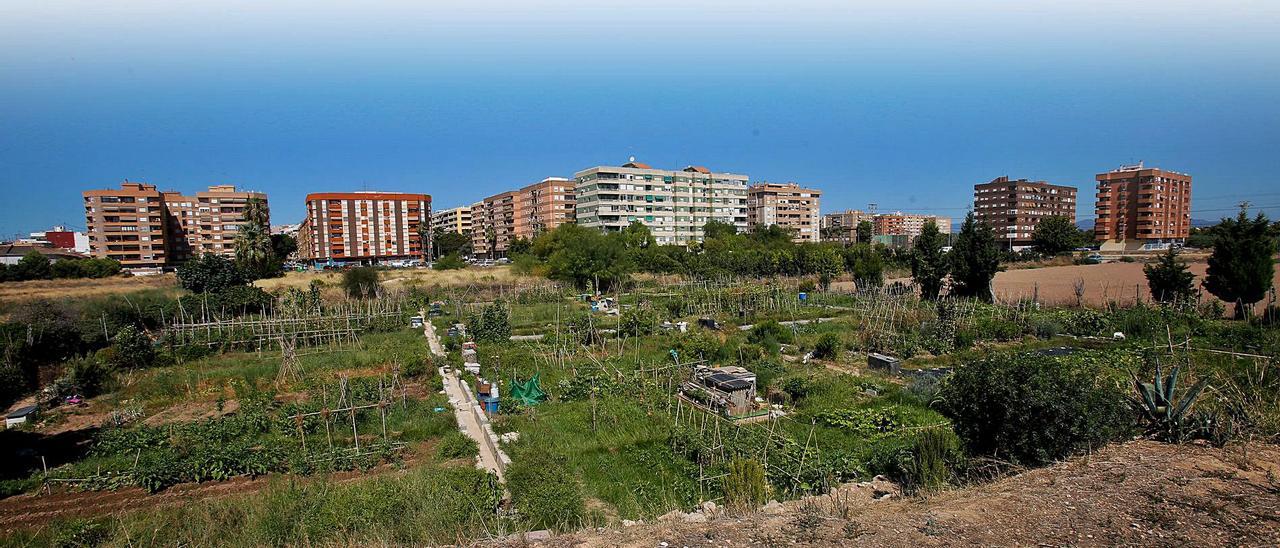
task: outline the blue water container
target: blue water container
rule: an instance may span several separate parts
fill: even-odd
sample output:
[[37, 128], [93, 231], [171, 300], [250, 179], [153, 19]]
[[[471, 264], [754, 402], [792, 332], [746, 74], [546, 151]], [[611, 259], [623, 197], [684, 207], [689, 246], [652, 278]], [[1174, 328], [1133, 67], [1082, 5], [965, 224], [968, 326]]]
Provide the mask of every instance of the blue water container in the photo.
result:
[[807, 293], [805, 292], [800, 292], [798, 295], [798, 299], [801, 301], [806, 301], [807, 299]]
[[498, 413], [499, 407], [499, 398], [490, 396], [481, 398], [483, 408], [487, 414], [492, 415]]

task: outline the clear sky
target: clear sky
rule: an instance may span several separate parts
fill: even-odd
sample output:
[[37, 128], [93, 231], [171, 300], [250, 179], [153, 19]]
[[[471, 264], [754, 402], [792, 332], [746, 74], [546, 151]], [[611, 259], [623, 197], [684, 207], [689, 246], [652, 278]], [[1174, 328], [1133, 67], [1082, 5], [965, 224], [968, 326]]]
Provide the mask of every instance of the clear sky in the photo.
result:
[[1280, 3], [1274, 0], [1046, 1], [1025, 0], [767, 1], [537, 1], [121, 0], [5, 0], [0, 3], [0, 235], [27, 232], [60, 223], [84, 226], [80, 191], [140, 180], [185, 192], [226, 182], [269, 193], [274, 223], [298, 222], [305, 192], [368, 189], [427, 192], [439, 209], [594, 165], [621, 164], [630, 156], [664, 169], [697, 164], [771, 181], [793, 181], [822, 188], [825, 212], [877, 203], [880, 208], [964, 215], [974, 184], [1005, 174], [1080, 186], [1082, 219], [1092, 217], [1093, 174], [1136, 160], [1194, 175], [1193, 218], [1218, 218], [1244, 198], [1280, 215]]

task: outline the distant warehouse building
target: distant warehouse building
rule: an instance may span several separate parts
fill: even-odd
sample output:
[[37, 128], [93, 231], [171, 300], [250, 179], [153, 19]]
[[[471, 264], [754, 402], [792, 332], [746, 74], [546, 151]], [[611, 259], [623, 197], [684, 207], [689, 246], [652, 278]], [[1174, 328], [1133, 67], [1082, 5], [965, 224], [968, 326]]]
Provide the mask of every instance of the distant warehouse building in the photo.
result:
[[299, 257], [312, 263], [371, 264], [400, 260], [421, 259], [427, 251], [426, 244], [419, 230], [420, 224], [429, 229], [431, 196], [425, 194], [360, 191], [345, 193], [315, 193], [306, 196], [306, 216], [298, 230]]
[[1007, 247], [1029, 246], [1036, 227], [1041, 220], [1055, 216], [1065, 217], [1074, 224], [1076, 217], [1076, 197], [1077, 191], [1075, 187], [1050, 184], [1044, 181], [1030, 181], [1026, 179], [1011, 180], [1005, 175], [986, 183], [974, 185], [974, 214], [977, 221], [986, 223], [994, 229], [997, 240]]
[[717, 173], [700, 166], [690, 166], [678, 171], [655, 169], [648, 165], [632, 161], [619, 167], [598, 165], [575, 173], [577, 224], [607, 232], [619, 231], [636, 221], [648, 227], [658, 244], [689, 244], [703, 241], [703, 225], [712, 220], [730, 224], [740, 232], [748, 230], [748, 176], [728, 173]]
[[1147, 167], [1139, 163], [1097, 175], [1095, 238], [1102, 243], [1102, 249], [1115, 250], [1122, 249], [1161, 248], [1184, 241], [1189, 235], [1192, 177], [1188, 174]]
[[763, 182], [750, 185], [748, 189], [748, 224], [751, 229], [758, 227], [778, 226], [791, 231], [794, 242], [819, 242], [820, 204], [821, 191], [802, 187], [794, 182], [784, 184]]

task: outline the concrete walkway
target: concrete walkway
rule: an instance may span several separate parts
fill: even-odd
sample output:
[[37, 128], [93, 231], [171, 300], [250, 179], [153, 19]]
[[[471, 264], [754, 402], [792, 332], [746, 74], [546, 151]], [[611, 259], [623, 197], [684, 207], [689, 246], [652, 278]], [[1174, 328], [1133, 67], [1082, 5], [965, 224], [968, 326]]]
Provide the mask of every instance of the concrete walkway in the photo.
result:
[[[476, 441], [479, 451], [477, 466], [495, 474], [501, 482], [505, 482], [505, 467], [511, 460], [498, 448], [496, 436], [478, 401], [465, 381], [459, 377], [457, 371], [451, 368], [447, 371], [442, 366], [439, 370], [447, 396], [454, 409], [459, 428], [464, 434]], [[425, 321], [424, 334], [427, 339], [432, 354], [442, 358], [446, 356], [434, 327], [430, 321]]]

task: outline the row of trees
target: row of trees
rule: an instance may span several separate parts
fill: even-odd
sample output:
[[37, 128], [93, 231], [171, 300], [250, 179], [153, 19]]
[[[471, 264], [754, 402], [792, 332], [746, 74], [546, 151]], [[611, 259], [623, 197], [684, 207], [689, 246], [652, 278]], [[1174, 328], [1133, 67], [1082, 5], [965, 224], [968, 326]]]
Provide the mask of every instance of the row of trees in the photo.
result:
[[[1247, 317], [1256, 303], [1262, 300], [1273, 288], [1278, 235], [1276, 228], [1261, 211], [1251, 218], [1243, 206], [1236, 218], [1225, 218], [1217, 225], [1203, 232], [1212, 248], [1202, 288], [1216, 297], [1235, 306], [1235, 318], [1242, 319]], [[1195, 299], [1197, 292], [1194, 286], [1195, 275], [1189, 271], [1187, 264], [1178, 258], [1177, 251], [1171, 248], [1155, 262], [1144, 267], [1149, 289], [1153, 297], [1162, 302], [1183, 302]]]
[[103, 278], [118, 275], [122, 269], [120, 263], [112, 259], [101, 258], [65, 259], [54, 262], [45, 255], [33, 250], [26, 254], [14, 265], [0, 264], [0, 282], [11, 281], [86, 278]]
[[529, 258], [539, 263], [550, 278], [572, 283], [580, 287], [608, 288], [626, 279], [634, 272], [687, 275], [700, 278], [791, 276], [817, 276], [823, 286], [847, 272], [859, 283], [875, 285], [882, 283], [886, 264], [893, 260], [894, 254], [882, 246], [859, 244], [846, 248], [834, 243], [795, 244], [790, 233], [778, 227], [761, 228], [749, 233], [738, 233], [733, 225], [714, 221], [704, 225], [704, 242], [688, 245], [659, 245], [647, 227], [637, 222], [618, 232], [606, 233], [572, 224], [566, 224], [539, 236], [527, 244], [511, 247], [518, 264]]

